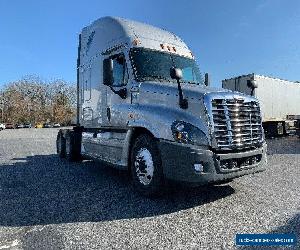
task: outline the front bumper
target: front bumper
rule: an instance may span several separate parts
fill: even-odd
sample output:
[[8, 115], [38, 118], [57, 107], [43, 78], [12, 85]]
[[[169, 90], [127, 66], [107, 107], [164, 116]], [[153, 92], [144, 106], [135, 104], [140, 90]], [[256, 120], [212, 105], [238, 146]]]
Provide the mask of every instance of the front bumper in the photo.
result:
[[[245, 175], [265, 170], [267, 163], [266, 152], [268, 146], [264, 143], [262, 147], [244, 152], [220, 154], [213, 153], [208, 147], [203, 147], [191, 145], [187, 145], [163, 140], [160, 140], [159, 144], [162, 160], [163, 170], [165, 178], [172, 180], [197, 184], [204, 184], [229, 180]], [[259, 157], [259, 161], [255, 163], [245, 164], [235, 168], [229, 169], [222, 168], [224, 162], [232, 160], [238, 162], [244, 161], [244, 159], [251, 159], [256, 156]], [[199, 164], [203, 165], [203, 172], [195, 172], [194, 164]]]

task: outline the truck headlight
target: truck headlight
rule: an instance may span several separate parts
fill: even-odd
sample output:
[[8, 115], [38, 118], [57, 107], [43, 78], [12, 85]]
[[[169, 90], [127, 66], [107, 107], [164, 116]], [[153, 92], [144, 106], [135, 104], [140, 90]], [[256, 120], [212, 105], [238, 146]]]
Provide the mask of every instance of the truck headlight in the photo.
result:
[[203, 145], [208, 145], [207, 137], [206, 136], [200, 129], [189, 123], [182, 121], [176, 121], [172, 124], [171, 128], [173, 136], [175, 141], [182, 143], [188, 144]]

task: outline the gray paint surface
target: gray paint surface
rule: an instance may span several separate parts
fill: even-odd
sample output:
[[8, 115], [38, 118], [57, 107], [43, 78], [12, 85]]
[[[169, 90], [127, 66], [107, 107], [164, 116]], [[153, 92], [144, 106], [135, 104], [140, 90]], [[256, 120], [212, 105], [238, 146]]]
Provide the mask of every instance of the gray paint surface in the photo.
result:
[[[176, 46], [176, 52], [177, 54], [192, 58], [191, 52], [183, 41], [179, 37], [172, 33], [153, 26], [125, 19], [114, 17], [105, 17], [97, 20], [82, 30], [81, 41], [80, 63], [79, 72], [79, 80], [81, 100], [80, 107], [80, 123], [86, 127], [98, 127], [104, 125], [110, 125], [106, 119], [106, 108], [103, 106], [109, 106], [113, 103], [127, 104], [130, 103], [130, 98], [124, 100], [112, 93], [109, 87], [103, 85], [102, 72], [102, 65], [103, 59], [113, 54], [124, 53], [127, 63], [129, 79], [128, 80], [127, 89], [129, 92], [134, 82], [133, 74], [129, 57], [129, 50], [133, 47], [141, 47], [153, 49], [160, 51], [166, 51], [159, 46], [163, 44], [172, 46]], [[120, 117], [122, 121], [127, 120], [127, 114], [122, 112], [125, 116]], [[134, 39], [138, 39], [139, 43], [137, 45], [133, 44]]]
[[[215, 126], [212, 111], [212, 101], [216, 99], [236, 102], [240, 100], [247, 102], [256, 102], [255, 98], [237, 92], [207, 87], [203, 84], [197, 84], [181, 83], [184, 98], [188, 100], [188, 109], [181, 109], [178, 104], [178, 90], [177, 83], [158, 80], [138, 82], [134, 76], [134, 71], [129, 56], [131, 48], [138, 47], [175, 54], [184, 57], [194, 59], [192, 54], [188, 47], [179, 37], [172, 33], [146, 24], [115, 17], [105, 17], [97, 20], [82, 30], [81, 37], [80, 66], [79, 64], [80, 111], [79, 115], [80, 124], [87, 129], [98, 129], [95, 131], [82, 134], [82, 148], [85, 155], [112, 163], [126, 169], [128, 161], [131, 134], [138, 127], [144, 128], [160, 141], [175, 141], [171, 127], [175, 121], [183, 121], [192, 125], [201, 131], [204, 135], [205, 148], [211, 147], [215, 149], [220, 149], [216, 142]], [[123, 53], [126, 62], [128, 77], [126, 88], [128, 95], [123, 99], [113, 91], [110, 87], [103, 84], [103, 59]], [[250, 140], [251, 148], [262, 147], [262, 141], [259, 146], [253, 142], [252, 133], [250, 138], [241, 138], [246, 135], [241, 133], [235, 135], [241, 144]], [[223, 135], [225, 140], [233, 134], [228, 131]], [[263, 161], [255, 165], [264, 165]], [[199, 149], [202, 155], [207, 154]], [[241, 106], [237, 102], [233, 105]], [[230, 123], [228, 116], [226, 123]], [[241, 158], [241, 154], [234, 157]], [[114, 87], [116, 92], [119, 87]], [[244, 124], [236, 124], [240, 127]], [[112, 131], [104, 131], [104, 128]], [[113, 132], [116, 128], [119, 132]], [[252, 163], [251, 167], [256, 168]], [[228, 147], [234, 146], [230, 144]]]

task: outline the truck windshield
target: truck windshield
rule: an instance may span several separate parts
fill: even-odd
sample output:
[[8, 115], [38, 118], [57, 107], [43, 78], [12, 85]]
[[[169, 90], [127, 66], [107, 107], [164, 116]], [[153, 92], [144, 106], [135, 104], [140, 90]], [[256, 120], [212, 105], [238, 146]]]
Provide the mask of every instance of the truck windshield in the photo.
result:
[[137, 81], [149, 81], [153, 80], [175, 82], [177, 81], [170, 77], [170, 67], [176, 67], [181, 69], [183, 73], [183, 77], [180, 81], [193, 84], [204, 84], [203, 79], [199, 70], [196, 64], [195, 60], [185, 57], [174, 54], [168, 53], [142, 48], [133, 48], [130, 52], [130, 57], [132, 62], [135, 75]]

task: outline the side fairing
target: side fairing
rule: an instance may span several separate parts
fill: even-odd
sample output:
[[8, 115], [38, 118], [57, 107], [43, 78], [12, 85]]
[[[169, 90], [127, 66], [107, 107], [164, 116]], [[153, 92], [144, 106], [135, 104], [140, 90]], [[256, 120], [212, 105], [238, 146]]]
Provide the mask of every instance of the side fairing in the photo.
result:
[[104, 101], [103, 98], [104, 97], [103, 93], [105, 90], [103, 84], [99, 84], [102, 82], [102, 74], [99, 72], [102, 66], [102, 59], [99, 57], [88, 65], [87, 67], [81, 67], [79, 75], [79, 82], [80, 92], [78, 93], [80, 98], [80, 125], [87, 127], [97, 127], [97, 125], [102, 123], [102, 118], [101, 107]]

